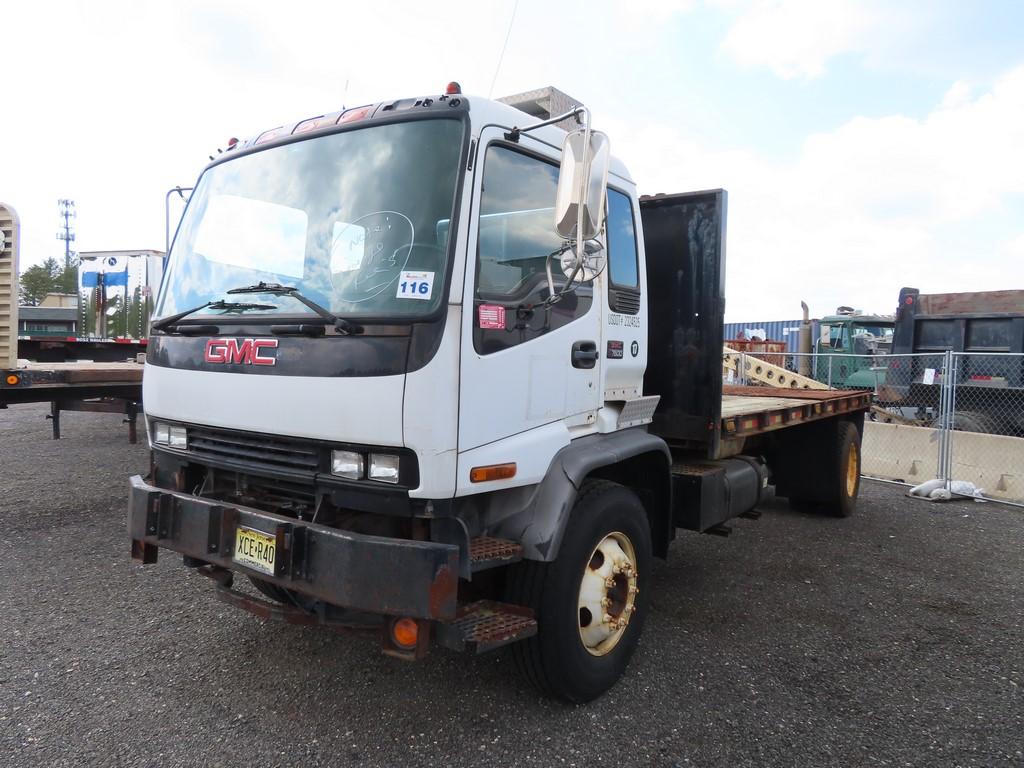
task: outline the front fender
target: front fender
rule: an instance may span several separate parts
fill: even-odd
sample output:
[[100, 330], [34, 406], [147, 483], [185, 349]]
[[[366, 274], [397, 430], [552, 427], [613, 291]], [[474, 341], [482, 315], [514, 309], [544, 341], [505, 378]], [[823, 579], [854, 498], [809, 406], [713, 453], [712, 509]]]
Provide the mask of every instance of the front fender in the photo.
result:
[[[492, 531], [492, 535], [517, 541], [522, 544], [526, 560], [551, 561], [556, 559], [569, 517], [583, 482], [590, 476], [644, 454], [654, 454], [664, 458], [666, 475], [662, 482], [668, 483], [667, 471], [671, 464], [671, 453], [665, 441], [641, 428], [632, 428], [609, 434], [593, 434], [573, 441], [555, 454], [547, 474], [522, 510], [498, 522]], [[658, 483], [658, 478], [651, 478], [651, 485]]]

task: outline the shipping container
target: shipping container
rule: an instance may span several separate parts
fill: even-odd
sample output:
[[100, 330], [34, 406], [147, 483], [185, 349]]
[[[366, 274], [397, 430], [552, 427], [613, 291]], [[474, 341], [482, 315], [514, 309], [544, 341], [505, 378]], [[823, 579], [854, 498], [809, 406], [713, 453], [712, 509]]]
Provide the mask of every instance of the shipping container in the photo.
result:
[[[799, 332], [801, 319], [793, 320], [765, 321], [729, 322], [724, 324], [724, 339], [726, 344], [732, 339], [743, 338], [750, 340], [753, 335], [757, 335], [763, 340], [786, 342], [786, 352], [799, 352]], [[817, 320], [812, 320], [812, 339], [818, 338], [819, 324]], [[739, 335], [742, 331], [743, 337]]]

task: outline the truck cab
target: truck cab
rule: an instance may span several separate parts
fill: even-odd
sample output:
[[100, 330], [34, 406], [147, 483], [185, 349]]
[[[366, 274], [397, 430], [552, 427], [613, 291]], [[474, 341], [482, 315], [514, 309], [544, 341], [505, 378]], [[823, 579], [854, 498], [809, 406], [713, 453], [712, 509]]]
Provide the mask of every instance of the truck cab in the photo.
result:
[[[264, 616], [373, 630], [389, 655], [418, 659], [433, 645], [479, 652], [511, 643], [518, 668], [543, 691], [575, 702], [594, 698], [619, 679], [636, 645], [648, 605], [652, 556], [664, 557], [677, 528], [724, 532], [723, 521], [753, 509], [771, 478], [792, 499], [848, 515], [856, 498], [864, 395], [793, 393], [811, 400], [735, 396], [725, 409], [721, 370], [726, 195], [722, 190], [642, 199], [624, 164], [609, 155], [607, 138], [589, 128], [589, 112], [553, 88], [497, 102], [463, 95], [454, 83], [444, 94], [365, 105], [281, 126], [229, 146], [201, 174], [178, 229], [155, 311], [143, 385], [153, 460], [148, 477], [132, 477], [128, 520], [134, 558], [150, 564], [162, 548], [183, 554], [185, 565], [216, 581], [221, 599]], [[248, 577], [260, 596], [238, 589], [235, 576]], [[827, 439], [830, 450], [807, 452]]]
[[834, 387], [864, 389], [875, 389], [885, 382], [885, 370], [882, 364], [867, 356], [883, 356], [892, 348], [894, 321], [892, 317], [865, 314], [842, 306], [835, 315], [827, 316], [820, 321], [820, 335], [815, 346], [817, 364], [815, 378]]

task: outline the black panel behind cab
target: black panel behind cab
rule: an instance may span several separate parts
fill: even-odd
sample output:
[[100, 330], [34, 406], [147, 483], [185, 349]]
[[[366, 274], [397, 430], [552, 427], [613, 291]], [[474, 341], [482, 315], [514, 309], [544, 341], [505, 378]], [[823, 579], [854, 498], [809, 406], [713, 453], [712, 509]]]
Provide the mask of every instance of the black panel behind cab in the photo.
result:
[[723, 189], [643, 198], [640, 202], [646, 257], [649, 318], [649, 357], [644, 379], [644, 393], [662, 396], [650, 430], [672, 444], [696, 443], [707, 446], [710, 455], [715, 455], [719, 436], [722, 392], [722, 359], [725, 271], [725, 238], [727, 194]]
[[[267, 326], [232, 327], [215, 336], [153, 335], [149, 341], [147, 359], [149, 364], [167, 368], [262, 375], [320, 377], [371, 377], [397, 375], [417, 370], [425, 366], [437, 351], [444, 328], [444, 315], [440, 320], [433, 322], [367, 328], [365, 333], [347, 336], [276, 336], [269, 334]], [[208, 362], [206, 352], [210, 340], [233, 339], [240, 345], [246, 338], [275, 339], [278, 347], [263, 351], [263, 356], [274, 359], [274, 364], [255, 364], [243, 362]]]

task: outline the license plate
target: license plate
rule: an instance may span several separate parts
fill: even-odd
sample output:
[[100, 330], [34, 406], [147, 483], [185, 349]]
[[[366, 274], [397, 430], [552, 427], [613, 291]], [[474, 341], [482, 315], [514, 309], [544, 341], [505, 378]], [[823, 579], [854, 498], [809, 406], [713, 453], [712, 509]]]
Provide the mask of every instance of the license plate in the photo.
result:
[[236, 531], [236, 537], [233, 558], [235, 562], [271, 576], [275, 575], [276, 537], [250, 528], [238, 527]]

